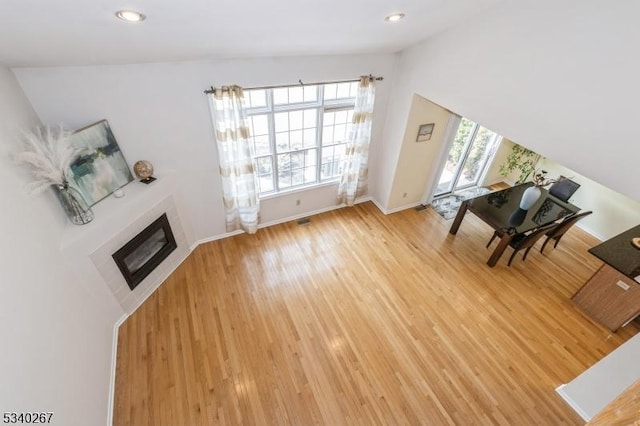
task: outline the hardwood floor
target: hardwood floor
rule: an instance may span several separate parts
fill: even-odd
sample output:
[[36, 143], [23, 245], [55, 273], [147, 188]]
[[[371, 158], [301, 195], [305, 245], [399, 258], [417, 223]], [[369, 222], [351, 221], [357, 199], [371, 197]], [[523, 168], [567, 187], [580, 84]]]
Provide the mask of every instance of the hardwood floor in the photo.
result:
[[532, 251], [524, 263], [519, 255], [506, 267], [511, 248], [493, 269], [485, 264], [491, 252], [484, 248], [493, 231], [473, 215], [468, 213], [456, 237], [448, 234], [450, 224], [429, 208], [419, 212], [412, 209], [385, 216], [371, 202], [314, 216], [305, 227], [291, 222], [199, 246], [173, 274], [119, 329], [114, 425], [313, 424], [339, 425], [406, 424], [460, 424], [546, 425], [585, 424], [554, 391], [638, 332], [635, 321], [615, 334], [589, 320], [573, 306], [570, 297], [601, 264], [585, 250], [597, 241], [576, 227], [570, 231], [556, 250]]

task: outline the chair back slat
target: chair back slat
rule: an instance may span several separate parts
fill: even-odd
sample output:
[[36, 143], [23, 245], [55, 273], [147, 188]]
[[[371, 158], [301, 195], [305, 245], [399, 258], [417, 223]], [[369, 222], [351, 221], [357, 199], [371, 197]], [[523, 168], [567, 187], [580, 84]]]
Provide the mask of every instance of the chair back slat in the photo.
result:
[[514, 247], [515, 249], [519, 250], [532, 247], [534, 244], [548, 232], [561, 225], [556, 223], [552, 223], [539, 228], [515, 242]]
[[549, 190], [549, 194], [567, 203], [571, 196], [578, 190], [581, 185], [564, 176], [560, 176], [559, 180], [550, 186]]
[[566, 218], [559, 224], [554, 228], [550, 230], [546, 233], [547, 238], [541, 247], [540, 252], [542, 253], [550, 240], [555, 240], [554, 249], [558, 244], [563, 235], [568, 231], [580, 220], [589, 215], [593, 213], [592, 211], [586, 211], [578, 214], [573, 215]]

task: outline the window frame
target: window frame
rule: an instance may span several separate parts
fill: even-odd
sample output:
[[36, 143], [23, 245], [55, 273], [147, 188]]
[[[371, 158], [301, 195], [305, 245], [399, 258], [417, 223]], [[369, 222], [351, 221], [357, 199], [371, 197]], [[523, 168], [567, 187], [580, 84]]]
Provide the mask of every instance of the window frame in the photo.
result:
[[[258, 194], [260, 198], [271, 197], [298, 190], [312, 188], [334, 183], [338, 181], [341, 176], [333, 176], [322, 179], [322, 152], [323, 148], [324, 114], [328, 112], [334, 112], [343, 110], [354, 111], [356, 100], [356, 94], [347, 98], [325, 99], [325, 86], [338, 83], [328, 83], [326, 84], [309, 85], [304, 87], [316, 86], [316, 99], [312, 101], [305, 101], [276, 105], [274, 101], [274, 90], [301, 87], [298, 85], [292, 85], [252, 89], [245, 89], [245, 96], [248, 100], [252, 90], [263, 90], [265, 95], [265, 105], [254, 107], [247, 105], [245, 109], [248, 118], [261, 115], [265, 115], [267, 119], [267, 126], [270, 152], [266, 154], [255, 154], [254, 159], [257, 163], [260, 158], [271, 157], [271, 174], [273, 182], [272, 190], [266, 191], [260, 190]], [[289, 149], [279, 152], [276, 140], [276, 129], [275, 118], [276, 114], [286, 112], [303, 111], [315, 108], [315, 143], [313, 147], [304, 146], [297, 149]], [[305, 155], [309, 150], [314, 150], [316, 155], [315, 168], [315, 180], [310, 183], [304, 183], [287, 186], [282, 186], [279, 175], [278, 156], [284, 154], [298, 154]], [[342, 82], [352, 84], [349, 93], [357, 92], [357, 81], [355, 82]], [[347, 139], [344, 143], [340, 144], [333, 143], [327, 146], [346, 145]], [[303, 123], [302, 131], [306, 130]], [[253, 121], [250, 125], [253, 131]], [[254, 138], [251, 143], [255, 143]], [[286, 131], [291, 132], [290, 128]]]

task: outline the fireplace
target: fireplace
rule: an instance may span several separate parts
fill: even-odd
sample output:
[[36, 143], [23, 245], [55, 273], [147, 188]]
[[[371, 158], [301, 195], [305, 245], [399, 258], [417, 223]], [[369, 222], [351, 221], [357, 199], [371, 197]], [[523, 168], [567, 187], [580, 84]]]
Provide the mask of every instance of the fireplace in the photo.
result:
[[177, 245], [165, 212], [162, 215], [113, 254], [112, 256], [130, 288], [132, 290], [160, 264], [172, 251], [176, 249]]

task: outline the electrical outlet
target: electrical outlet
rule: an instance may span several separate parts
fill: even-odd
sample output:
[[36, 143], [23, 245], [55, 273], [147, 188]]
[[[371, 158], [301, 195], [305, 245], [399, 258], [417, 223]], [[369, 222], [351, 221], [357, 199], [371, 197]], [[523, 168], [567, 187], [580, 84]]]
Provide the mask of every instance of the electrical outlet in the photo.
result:
[[626, 291], [629, 290], [630, 286], [624, 282], [620, 280], [615, 284], [619, 287]]

